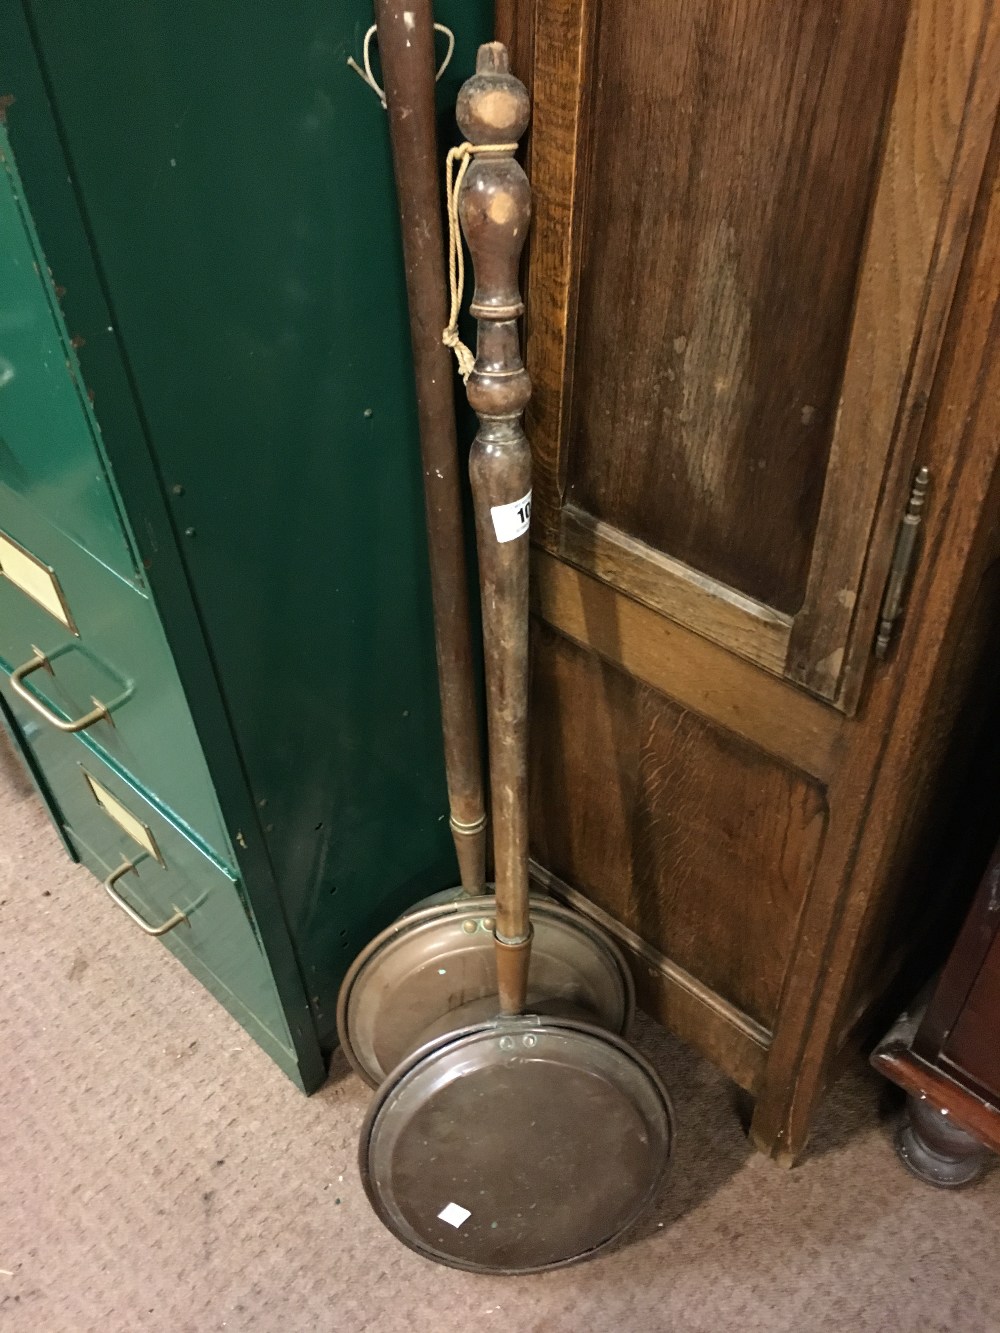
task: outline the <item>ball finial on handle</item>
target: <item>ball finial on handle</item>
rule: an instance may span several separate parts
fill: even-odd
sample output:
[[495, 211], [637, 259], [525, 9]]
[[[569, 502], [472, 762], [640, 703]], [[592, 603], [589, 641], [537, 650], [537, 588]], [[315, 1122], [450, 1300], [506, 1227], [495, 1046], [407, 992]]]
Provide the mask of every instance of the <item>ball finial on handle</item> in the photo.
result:
[[525, 85], [510, 73], [508, 49], [501, 43], [494, 42], [480, 46], [477, 55], [476, 73], [461, 86], [456, 105], [456, 116], [460, 129], [467, 140], [475, 144], [507, 143], [519, 140], [527, 128], [530, 115], [530, 103]]
[[468, 383], [470, 404], [480, 414], [499, 415], [522, 411], [530, 395], [530, 381], [521, 361], [517, 321], [524, 309], [519, 287], [519, 266], [532, 212], [529, 180], [514, 157], [518, 139], [527, 128], [530, 107], [526, 88], [510, 73], [507, 49], [501, 43], [490, 43], [479, 48], [476, 74], [463, 85], [458, 98], [458, 121], [474, 151], [459, 188], [458, 214], [474, 265], [475, 289], [469, 312], [479, 321], [476, 366]]

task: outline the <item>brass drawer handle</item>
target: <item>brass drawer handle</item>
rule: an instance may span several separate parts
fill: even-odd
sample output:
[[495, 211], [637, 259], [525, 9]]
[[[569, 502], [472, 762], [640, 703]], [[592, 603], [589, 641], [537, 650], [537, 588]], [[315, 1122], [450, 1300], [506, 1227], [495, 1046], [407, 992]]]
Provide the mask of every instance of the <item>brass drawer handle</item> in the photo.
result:
[[39, 698], [28, 690], [22, 682], [30, 675], [42, 668], [54, 675], [49, 659], [40, 649], [32, 645], [35, 656], [12, 672], [10, 679], [12, 690], [51, 726], [63, 733], [79, 733], [103, 718], [111, 722], [111, 714], [105, 705], [94, 699], [95, 708], [77, 719], [68, 721], [60, 718]]
[[116, 882], [127, 874], [136, 870], [135, 863], [126, 860], [103, 881], [103, 886], [111, 898], [145, 934], [155, 937], [162, 936], [182, 923], [188, 921], [188, 917], [178, 909], [165, 922], [158, 926], [153, 926], [146, 922], [142, 917], [115, 889]]

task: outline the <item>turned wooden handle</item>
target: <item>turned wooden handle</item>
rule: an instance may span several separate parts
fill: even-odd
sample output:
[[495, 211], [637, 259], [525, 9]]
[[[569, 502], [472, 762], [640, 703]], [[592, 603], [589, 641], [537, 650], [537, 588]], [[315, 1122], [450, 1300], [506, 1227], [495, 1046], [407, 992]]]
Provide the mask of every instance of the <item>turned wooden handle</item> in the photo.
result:
[[[530, 945], [527, 806], [528, 581], [531, 457], [521, 418], [532, 388], [521, 358], [517, 319], [524, 310], [518, 284], [519, 261], [530, 219], [530, 186], [511, 149], [474, 155], [465, 174], [458, 200], [459, 219], [473, 260], [476, 284], [471, 309], [478, 322], [477, 356], [466, 390], [481, 423], [469, 459], [474, 498], [484, 625], [491, 789], [495, 858], [497, 961], [502, 1011], [519, 1013], [524, 1006]], [[469, 144], [515, 144], [528, 125], [529, 103], [525, 87], [510, 74], [507, 49], [493, 42], [479, 48], [476, 74], [463, 85], [457, 101], [457, 121]]]

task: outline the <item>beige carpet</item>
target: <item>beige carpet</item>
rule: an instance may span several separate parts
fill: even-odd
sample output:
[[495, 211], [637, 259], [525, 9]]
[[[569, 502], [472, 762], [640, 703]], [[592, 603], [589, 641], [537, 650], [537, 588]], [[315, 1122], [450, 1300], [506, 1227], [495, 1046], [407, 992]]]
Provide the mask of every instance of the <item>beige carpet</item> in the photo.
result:
[[305, 1100], [159, 944], [141, 937], [82, 869], [71, 866], [35, 798], [0, 755], [0, 1067], [3, 1081], [0, 1132], [0, 1327], [7, 1333], [245, 1330], [292, 1333], [302, 1330], [470, 1330], [474, 1333], [583, 1333], [590, 1330], [766, 1331], [1000, 1330], [1000, 1172], [972, 1191], [946, 1194], [913, 1181], [896, 1162], [876, 1080], [862, 1068], [841, 1081], [827, 1103], [809, 1160], [788, 1174], [748, 1150], [726, 1080], [647, 1023], [638, 1036], [675, 1093], [680, 1132], [675, 1170], [655, 1213], [619, 1251], [585, 1265], [531, 1278], [494, 1280], [432, 1266], [402, 1247], [373, 1219], [354, 1167], [356, 1135], [369, 1093], [336, 1059], [331, 1083]]

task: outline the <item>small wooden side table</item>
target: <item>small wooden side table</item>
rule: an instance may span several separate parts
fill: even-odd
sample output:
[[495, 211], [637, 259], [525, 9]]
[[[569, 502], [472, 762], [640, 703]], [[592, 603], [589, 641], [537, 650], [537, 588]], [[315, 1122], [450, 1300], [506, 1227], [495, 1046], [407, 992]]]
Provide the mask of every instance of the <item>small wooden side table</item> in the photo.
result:
[[898, 1133], [896, 1147], [902, 1162], [919, 1177], [943, 1188], [963, 1185], [978, 1179], [989, 1163], [991, 1152], [1000, 1152], [1000, 847], [998, 843], [977, 891], [972, 907], [942, 972], [909, 1013], [902, 1016], [871, 1055], [873, 1067], [908, 1092], [908, 1120]]

